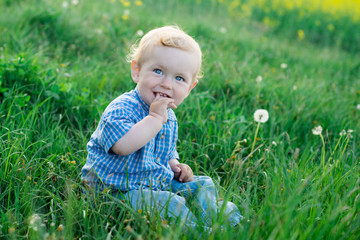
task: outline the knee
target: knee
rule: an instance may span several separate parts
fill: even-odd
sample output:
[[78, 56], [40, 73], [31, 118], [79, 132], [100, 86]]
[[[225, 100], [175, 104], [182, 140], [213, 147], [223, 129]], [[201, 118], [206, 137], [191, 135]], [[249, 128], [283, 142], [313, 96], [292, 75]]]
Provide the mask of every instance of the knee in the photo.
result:
[[212, 178], [211, 178], [207, 176], [201, 176], [199, 180], [199, 183], [204, 187], [211, 187], [215, 186], [214, 182], [213, 182]]
[[184, 205], [186, 204], [186, 202], [185, 198], [180, 196], [176, 194], [174, 194], [172, 193], [170, 197], [170, 199], [169, 204]]

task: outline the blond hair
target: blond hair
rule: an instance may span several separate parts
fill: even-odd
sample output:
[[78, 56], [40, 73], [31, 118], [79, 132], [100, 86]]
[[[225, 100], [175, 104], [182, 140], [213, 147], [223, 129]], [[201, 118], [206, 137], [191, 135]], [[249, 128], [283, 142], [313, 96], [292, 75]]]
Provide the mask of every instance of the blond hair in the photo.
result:
[[145, 56], [151, 52], [154, 46], [163, 46], [177, 48], [186, 51], [195, 52], [199, 59], [199, 68], [194, 77], [194, 81], [202, 77], [201, 74], [201, 63], [202, 55], [201, 50], [199, 45], [192, 37], [187, 34], [177, 26], [166, 26], [154, 29], [150, 31], [142, 37], [140, 41], [136, 42], [131, 48], [130, 53], [127, 58], [128, 62], [136, 61], [140, 68]]

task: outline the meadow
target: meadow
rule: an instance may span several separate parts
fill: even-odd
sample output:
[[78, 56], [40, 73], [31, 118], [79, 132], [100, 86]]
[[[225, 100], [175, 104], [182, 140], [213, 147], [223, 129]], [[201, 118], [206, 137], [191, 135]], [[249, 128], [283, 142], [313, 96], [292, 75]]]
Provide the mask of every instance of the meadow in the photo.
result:
[[[360, 44], [360, 3], [351, 0], [337, 1], [292, 1], [188, 0], [179, 1], [81, 0], [0, 0], [0, 239], [194, 239], [360, 239]], [[100, 118], [102, 112], [115, 97], [134, 88], [126, 58], [131, 45], [145, 33], [153, 28], [173, 24], [179, 25], [199, 42], [204, 55], [203, 70], [204, 77], [176, 112], [179, 125], [178, 151], [182, 162], [192, 167], [195, 174], [212, 176], [223, 197], [237, 204], [245, 219], [234, 228], [223, 223], [223, 215], [214, 220], [212, 233], [205, 233], [200, 225], [193, 231], [183, 231], [178, 221], [164, 220], [145, 211], [134, 211], [126, 203], [113, 201], [105, 194], [89, 199], [82, 194], [81, 169], [86, 161], [86, 145]], [[270, 119], [264, 123], [254, 122], [254, 111], [266, 108]]]

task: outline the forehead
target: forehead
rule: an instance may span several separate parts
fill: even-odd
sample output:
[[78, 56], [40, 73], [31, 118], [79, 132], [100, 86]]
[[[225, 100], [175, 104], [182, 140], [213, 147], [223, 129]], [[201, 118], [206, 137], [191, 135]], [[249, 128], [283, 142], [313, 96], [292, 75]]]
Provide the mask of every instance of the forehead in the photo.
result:
[[186, 72], [190, 74], [194, 74], [198, 72], [200, 67], [201, 61], [201, 56], [195, 52], [193, 52], [172, 47], [160, 46], [154, 46], [151, 52], [150, 51], [144, 59], [144, 61], [153, 64], [158, 64], [167, 68], [180, 71], [182, 72]]

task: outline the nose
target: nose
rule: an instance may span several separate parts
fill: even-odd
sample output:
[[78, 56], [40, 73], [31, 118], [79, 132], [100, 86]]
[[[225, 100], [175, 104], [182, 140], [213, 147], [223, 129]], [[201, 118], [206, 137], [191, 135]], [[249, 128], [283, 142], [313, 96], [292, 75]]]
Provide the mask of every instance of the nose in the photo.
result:
[[166, 89], [171, 89], [172, 87], [172, 81], [171, 77], [167, 76], [166, 75], [163, 79], [162, 83], [161, 81], [161, 86]]

